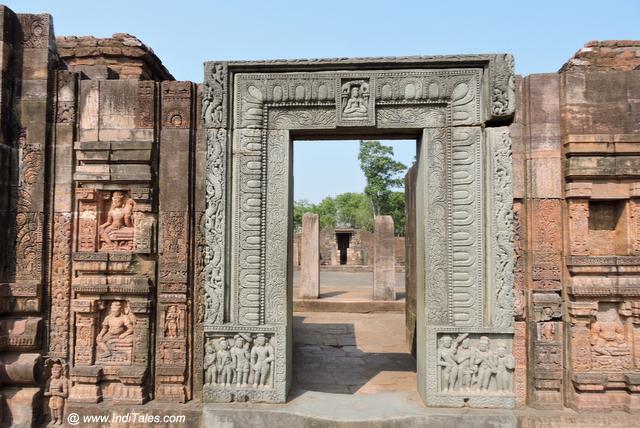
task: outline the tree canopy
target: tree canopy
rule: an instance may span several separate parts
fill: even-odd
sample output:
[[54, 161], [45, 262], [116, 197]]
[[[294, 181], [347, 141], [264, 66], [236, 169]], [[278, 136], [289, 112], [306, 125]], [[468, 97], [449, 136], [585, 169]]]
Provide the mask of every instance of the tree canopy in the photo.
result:
[[361, 141], [358, 158], [366, 180], [366, 185], [363, 193], [349, 192], [332, 197], [325, 197], [319, 204], [313, 204], [306, 200], [295, 201], [293, 209], [294, 225], [296, 232], [300, 231], [304, 213], [309, 212], [319, 214], [320, 229], [329, 229], [339, 227], [363, 228], [373, 232], [374, 216], [379, 215], [390, 215], [394, 219], [395, 233], [399, 235], [404, 235], [405, 225], [405, 202], [403, 188], [404, 183], [403, 176], [407, 168], [403, 163], [393, 160], [393, 148], [382, 144], [376, 140], [370, 141]]
[[371, 202], [374, 215], [390, 215], [395, 209], [394, 205], [397, 203], [397, 197], [392, 196], [394, 189], [403, 189], [403, 174], [407, 169], [406, 165], [393, 159], [393, 148], [382, 144], [378, 140], [360, 141], [360, 148], [358, 157], [361, 168], [365, 176], [366, 182], [364, 192], [369, 198]]

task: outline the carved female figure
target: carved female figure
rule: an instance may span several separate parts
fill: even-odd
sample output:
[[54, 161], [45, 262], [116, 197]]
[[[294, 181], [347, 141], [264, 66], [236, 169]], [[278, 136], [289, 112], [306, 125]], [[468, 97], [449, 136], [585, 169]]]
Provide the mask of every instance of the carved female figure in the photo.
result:
[[476, 382], [478, 385], [480, 390], [488, 390], [492, 374], [494, 373], [494, 357], [492, 352], [489, 348], [489, 338], [485, 336], [482, 336], [479, 341], [478, 349], [475, 350], [473, 361], [475, 367], [474, 370], [476, 373]]
[[[112, 194], [112, 203], [107, 217], [107, 221], [99, 226], [99, 232], [101, 239], [104, 243], [100, 248], [105, 250], [128, 249], [132, 249], [134, 232], [132, 217], [133, 208], [135, 204], [132, 199], [125, 199], [124, 193], [120, 191], [114, 191]], [[119, 241], [121, 245], [116, 245]]]
[[496, 382], [498, 391], [509, 392], [511, 389], [511, 372], [515, 367], [515, 358], [511, 355], [506, 353], [506, 346], [504, 342], [498, 342], [496, 350], [495, 364]]
[[205, 348], [206, 354], [205, 352], [204, 363], [205, 376], [204, 383], [213, 386], [217, 385], [217, 371], [216, 360], [217, 360], [215, 344], [210, 338], [206, 343]]
[[167, 310], [165, 321], [166, 325], [165, 330], [165, 336], [168, 337], [174, 338], [178, 336], [178, 330], [179, 312], [177, 306], [171, 305]]
[[45, 397], [50, 397], [48, 405], [51, 412], [51, 423], [62, 425], [63, 423], [63, 419], [65, 400], [68, 396], [68, 384], [67, 380], [64, 376], [64, 370], [62, 365], [58, 360], [52, 363], [51, 372], [51, 377], [47, 382], [44, 394]]
[[257, 334], [255, 341], [255, 345], [251, 352], [251, 361], [254, 372], [254, 387], [266, 387], [271, 368], [271, 364], [274, 359], [274, 352], [272, 346], [266, 342], [266, 337], [262, 334]]
[[231, 354], [229, 350], [229, 346], [226, 338], [222, 337], [219, 340], [220, 349], [217, 352], [217, 361], [216, 361], [218, 377], [218, 383], [224, 386], [231, 385], [233, 380], [233, 363]]
[[245, 346], [248, 341], [240, 334], [234, 335], [234, 346], [231, 350], [232, 359], [236, 377], [236, 386], [246, 386], [249, 378], [250, 364], [250, 353], [247, 347]]
[[553, 341], [555, 338], [556, 328], [555, 323], [551, 322], [545, 322], [547, 323], [542, 323], [541, 332], [541, 338], [546, 341]]
[[128, 346], [132, 346], [133, 342], [132, 339], [134, 320], [128, 314], [123, 312], [122, 302], [118, 301], [112, 301], [110, 308], [110, 313], [107, 315], [102, 323], [102, 328], [96, 339], [96, 343], [98, 347], [103, 353], [102, 358], [110, 357], [117, 344]]

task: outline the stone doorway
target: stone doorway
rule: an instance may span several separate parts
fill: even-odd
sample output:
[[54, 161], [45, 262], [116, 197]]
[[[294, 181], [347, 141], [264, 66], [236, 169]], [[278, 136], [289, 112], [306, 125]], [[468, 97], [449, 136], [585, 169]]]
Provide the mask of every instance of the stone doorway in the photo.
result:
[[343, 231], [343, 232], [336, 231], [336, 244], [338, 249], [339, 255], [339, 265], [347, 265], [347, 254], [349, 246], [351, 239], [352, 233]]
[[204, 401], [285, 401], [292, 381], [292, 298], [290, 266], [291, 143], [293, 139], [334, 136], [366, 135], [392, 137], [414, 135], [420, 140], [419, 169], [416, 174], [416, 345], [418, 391], [428, 406], [514, 407], [515, 400], [512, 370], [502, 363], [500, 376], [487, 372], [485, 382], [469, 389], [456, 384], [452, 346], [498, 355], [509, 362], [513, 352], [513, 256], [510, 142], [507, 127], [515, 108], [513, 62], [509, 55], [291, 61], [206, 63], [203, 108], [207, 137], [206, 207], [202, 222], [206, 234], [203, 249], [205, 272], [203, 325], [196, 344], [204, 360], [217, 353], [225, 355], [232, 340], [240, 344], [234, 352], [245, 349], [257, 363], [251, 373], [255, 382], [239, 385], [203, 384]]
[[[401, 219], [397, 213], [392, 223], [397, 227], [385, 231], [385, 243], [392, 239], [390, 258], [385, 258], [383, 263], [375, 257], [378, 235], [370, 203], [364, 194], [365, 180], [358, 157], [360, 141], [330, 140], [321, 141], [293, 141], [293, 206], [290, 215], [294, 216], [293, 259], [293, 355], [292, 391], [295, 396], [308, 391], [358, 395], [394, 392], [417, 394], [415, 361], [405, 340], [404, 285], [404, 251], [395, 254], [395, 244], [404, 244], [404, 211]], [[393, 149], [392, 158], [409, 168], [416, 158], [417, 140], [376, 140], [379, 145]], [[394, 290], [387, 297], [393, 300], [374, 300], [374, 281], [376, 268], [393, 270]], [[300, 217], [301, 209], [318, 213], [318, 221]], [[404, 199], [404, 187], [393, 187], [394, 191]], [[396, 176], [404, 177], [406, 170]], [[335, 160], [335, 153], [341, 157]]]

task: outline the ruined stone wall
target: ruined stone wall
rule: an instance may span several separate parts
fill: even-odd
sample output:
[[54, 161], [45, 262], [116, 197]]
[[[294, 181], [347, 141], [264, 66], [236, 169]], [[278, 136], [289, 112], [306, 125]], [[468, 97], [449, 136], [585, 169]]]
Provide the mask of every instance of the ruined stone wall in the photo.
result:
[[[537, 408], [561, 408], [565, 406], [580, 410], [638, 410], [640, 373], [638, 302], [640, 264], [638, 238], [640, 231], [636, 201], [640, 187], [640, 109], [640, 72], [637, 68], [640, 45], [637, 41], [588, 42], [557, 74], [532, 75], [518, 81], [519, 104], [515, 123], [511, 127], [514, 151], [515, 191], [514, 205], [517, 223], [516, 262], [516, 294], [517, 338], [529, 351], [519, 356], [519, 368], [528, 365], [526, 403]], [[519, 402], [525, 403], [524, 387]]]
[[73, 163], [65, 171], [72, 187], [72, 215], [77, 221], [69, 236], [71, 257], [71, 288], [70, 322], [74, 327], [66, 357], [70, 366], [70, 386], [69, 402], [98, 402], [102, 400], [139, 404], [155, 399], [183, 402], [191, 398], [191, 331], [193, 326], [191, 246], [193, 229], [192, 182], [189, 177], [195, 141], [196, 107], [196, 87], [191, 82], [86, 79], [80, 81], [77, 94], [79, 113], [77, 141], [73, 145]]
[[[42, 356], [51, 340], [48, 315], [57, 309], [50, 305], [50, 285], [57, 284], [64, 267], [57, 268], [50, 265], [47, 235], [51, 234], [52, 216], [51, 143], [58, 123], [62, 124], [73, 116], [73, 112], [56, 105], [56, 76], [54, 72], [53, 30], [51, 17], [47, 15], [17, 15], [5, 7], [0, 5], [0, 180], [2, 187], [0, 194], [0, 333], [0, 390], [4, 425], [33, 420], [38, 413], [41, 378]], [[69, 226], [69, 217], [55, 220], [61, 227]], [[69, 131], [62, 126], [59, 131], [63, 134]]]
[[66, 65], [68, 70], [76, 72], [83, 72], [93, 78], [105, 78], [151, 80], [161, 81], [166, 80], [173, 80], [172, 76], [152, 50], [141, 41], [132, 35], [124, 33], [117, 33], [109, 38], [98, 38], [91, 36], [64, 36], [56, 38], [57, 51], [60, 58]]
[[[193, 268], [192, 243], [194, 238], [193, 169], [198, 113], [197, 86], [190, 82], [175, 82], [150, 50], [130, 36], [117, 36], [113, 39], [73, 38], [59, 40], [64, 47], [57, 48], [49, 15], [18, 15], [0, 6], [1, 37], [0, 131], [0, 196], [0, 359], [5, 369], [0, 379], [4, 424], [34, 424], [51, 416], [41, 392], [52, 372], [61, 371], [69, 410], [77, 403], [94, 403], [104, 400], [139, 405], [151, 399], [183, 402], [192, 399]], [[89, 59], [89, 40], [99, 52]], [[118, 43], [129, 48], [106, 53]], [[100, 54], [113, 61], [100, 61]]]

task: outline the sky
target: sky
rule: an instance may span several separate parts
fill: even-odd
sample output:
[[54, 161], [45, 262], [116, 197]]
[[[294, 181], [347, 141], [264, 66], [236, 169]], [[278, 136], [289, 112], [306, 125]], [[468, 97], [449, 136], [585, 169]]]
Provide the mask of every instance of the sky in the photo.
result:
[[[116, 32], [130, 32], [151, 47], [176, 79], [201, 82], [203, 78], [203, 62], [209, 60], [236, 60], [259, 59], [493, 53], [508, 52], [514, 54], [517, 73], [523, 75], [555, 71], [589, 40], [640, 39], [640, 0], [566, 0], [494, 1], [460, 0], [456, 2], [420, 0], [234, 0], [219, 1], [115, 0], [0, 0], [15, 12], [52, 13], [56, 35], [92, 35], [105, 38]], [[295, 198], [317, 201], [326, 195], [353, 190], [360, 179], [364, 183], [357, 160], [357, 143], [342, 144], [339, 158], [327, 154], [336, 147], [327, 142], [313, 144], [305, 142], [297, 149]], [[405, 144], [396, 149], [400, 161], [412, 160], [416, 150], [412, 146], [410, 155], [404, 153]], [[323, 171], [334, 171], [319, 182], [318, 178]]]
[[[366, 181], [358, 160], [359, 141], [349, 140], [345, 141], [295, 141], [293, 146], [294, 162], [294, 200], [306, 200], [313, 203], [317, 203], [325, 197], [330, 196], [334, 197], [339, 194], [349, 192], [362, 192], [365, 186]], [[412, 166], [416, 153], [416, 140], [381, 140], [382, 143], [393, 148], [394, 154], [394, 159], [401, 162], [408, 167]]]

